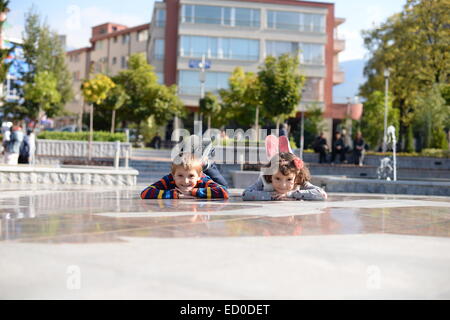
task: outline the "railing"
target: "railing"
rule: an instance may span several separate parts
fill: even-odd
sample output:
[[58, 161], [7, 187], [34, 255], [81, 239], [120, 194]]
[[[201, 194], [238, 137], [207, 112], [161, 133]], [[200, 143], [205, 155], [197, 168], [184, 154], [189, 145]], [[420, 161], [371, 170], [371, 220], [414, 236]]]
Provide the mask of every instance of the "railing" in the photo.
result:
[[325, 28], [324, 26], [314, 25], [305, 25], [299, 24], [285, 23], [278, 22], [274, 23], [268, 23], [268, 29], [277, 30], [291, 30], [303, 32], [321, 33], [325, 33]]
[[[179, 92], [180, 94], [196, 96], [200, 96], [201, 92], [201, 90], [200, 86], [179, 86]], [[219, 88], [205, 87], [205, 92], [210, 92], [214, 94], [218, 94], [220, 89], [227, 89], [225, 88]]]
[[204, 54], [206, 58], [211, 59], [236, 60], [249, 61], [258, 61], [259, 59], [259, 54], [250, 54], [244, 55], [232, 53], [218, 52], [189, 52], [182, 50], [180, 53], [180, 57], [187, 58], [201, 58]]
[[[36, 156], [70, 157], [88, 157], [89, 143], [86, 141], [82, 141], [48, 140], [38, 139], [36, 143]], [[132, 145], [129, 143], [119, 143], [119, 148], [117, 142], [92, 142], [92, 157], [101, 158], [114, 158], [118, 156], [121, 158], [131, 157], [132, 153]], [[120, 150], [117, 155], [118, 148]]]
[[233, 19], [235, 20], [229, 19], [225, 19], [211, 18], [192, 16], [185, 15], [181, 17], [181, 23], [200, 24], [214, 24], [224, 26], [239, 27], [260, 28], [260, 20], [255, 20]]

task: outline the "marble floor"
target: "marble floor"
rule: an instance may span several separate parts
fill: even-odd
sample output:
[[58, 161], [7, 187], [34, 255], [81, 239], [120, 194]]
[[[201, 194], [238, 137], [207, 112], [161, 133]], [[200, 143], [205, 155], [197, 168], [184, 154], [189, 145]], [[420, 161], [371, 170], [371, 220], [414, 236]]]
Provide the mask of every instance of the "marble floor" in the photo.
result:
[[331, 194], [326, 202], [241, 202], [239, 190], [233, 190], [230, 200], [141, 200], [138, 193], [144, 186], [111, 188], [65, 186], [17, 185], [0, 185], [0, 299], [87, 299], [96, 298], [117, 299], [317, 299], [450, 299], [450, 197], [366, 194]]

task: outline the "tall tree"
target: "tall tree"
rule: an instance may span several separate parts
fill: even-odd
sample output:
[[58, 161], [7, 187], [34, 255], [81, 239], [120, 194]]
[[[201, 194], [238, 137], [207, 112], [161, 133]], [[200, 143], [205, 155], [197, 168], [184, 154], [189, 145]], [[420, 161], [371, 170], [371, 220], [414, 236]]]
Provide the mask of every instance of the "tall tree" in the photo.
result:
[[26, 83], [24, 89], [25, 95], [25, 99], [29, 100], [38, 105], [38, 113], [45, 112], [50, 118], [56, 114], [60, 113], [61, 103], [61, 95], [57, 87], [57, 80], [54, 74], [47, 71], [41, 71], [36, 73], [35, 77], [32, 82]]
[[[360, 125], [360, 130], [362, 133], [364, 138], [371, 148], [377, 149], [377, 147], [382, 145], [384, 130], [384, 121], [385, 99], [384, 92], [378, 91], [373, 91], [364, 103], [364, 110]], [[399, 124], [399, 109], [393, 108], [392, 105], [392, 96], [388, 102], [388, 124], [395, 126], [398, 136]]]
[[122, 85], [117, 85], [111, 89], [106, 98], [101, 104], [97, 106], [97, 109], [102, 109], [102, 111], [111, 112], [111, 123], [110, 132], [113, 133], [115, 132], [116, 117], [116, 113], [118, 109], [119, 109], [126, 103], [129, 98], [124, 89]]
[[[60, 41], [56, 32], [50, 30], [50, 27], [46, 24], [41, 22], [41, 18], [33, 6], [25, 15], [25, 26], [23, 34], [23, 50], [25, 63], [20, 71], [21, 79], [24, 83], [31, 84], [36, 79], [36, 74], [40, 72], [47, 72], [53, 74], [56, 80], [57, 85], [57, 89], [61, 97], [60, 102], [54, 105], [55, 109], [50, 112], [54, 117], [62, 113], [64, 105], [73, 99], [72, 84], [72, 80], [65, 61], [65, 49]], [[23, 103], [23, 108], [27, 111], [27, 115], [32, 118], [37, 118], [40, 105], [31, 100], [26, 99]], [[25, 92], [21, 92], [21, 96], [26, 96]]]
[[267, 57], [264, 64], [258, 74], [258, 78], [261, 86], [261, 100], [265, 113], [272, 116], [276, 121], [277, 130], [282, 119], [294, 113], [301, 99], [302, 89], [305, 79], [304, 75], [300, 75], [299, 62], [298, 58], [286, 54], [276, 58], [272, 56]]
[[2, 33], [3, 25], [5, 23], [7, 16], [8, 11], [9, 13], [9, 1], [7, 0], [0, 0], [0, 86], [5, 81], [7, 73], [11, 64], [11, 62], [7, 63], [5, 61], [10, 54], [14, 48], [5, 48], [5, 50], [2, 46], [3, 42], [3, 40], [1, 37]]
[[431, 89], [434, 84], [448, 83], [450, 66], [448, 43], [450, 36], [450, 30], [447, 26], [450, 9], [448, 0], [429, 0], [425, 1], [413, 0], [408, 0], [402, 12], [394, 15], [378, 27], [363, 32], [364, 42], [371, 55], [364, 72], [368, 80], [360, 89], [360, 94], [367, 99], [375, 91], [384, 91], [384, 83], [383, 70], [390, 68], [390, 92], [393, 96], [393, 106], [400, 111], [400, 145], [404, 148], [412, 143], [406, 143], [406, 138], [411, 136], [409, 129], [417, 112], [422, 112], [421, 108], [416, 105], [417, 97]]
[[143, 121], [147, 120], [150, 116], [154, 116], [154, 121], [159, 125], [164, 124], [175, 116], [184, 116], [184, 108], [182, 103], [176, 94], [176, 86], [167, 87], [158, 83], [157, 78], [152, 66], [148, 64], [143, 54], [135, 54], [130, 57], [127, 70], [120, 71], [118, 75], [113, 78], [114, 82], [122, 86], [129, 97], [122, 108], [117, 113], [123, 121], [130, 121], [139, 124]]
[[445, 133], [443, 129], [446, 127], [450, 114], [450, 107], [442, 96], [442, 92], [438, 85], [435, 85], [428, 91], [417, 98], [417, 106], [421, 108], [421, 112], [416, 114], [413, 122], [416, 135], [421, 139], [419, 139], [421, 147], [426, 148], [446, 148], [446, 144], [441, 142], [445, 139]]
[[262, 113], [261, 109], [262, 105], [261, 96], [261, 88], [258, 77], [257, 75], [251, 72], [246, 72], [240, 67], [236, 67], [228, 81], [229, 89], [219, 91], [222, 102], [222, 111], [219, 116], [225, 123], [231, 120], [235, 121], [242, 126], [246, 127], [254, 124], [256, 130], [258, 126]]

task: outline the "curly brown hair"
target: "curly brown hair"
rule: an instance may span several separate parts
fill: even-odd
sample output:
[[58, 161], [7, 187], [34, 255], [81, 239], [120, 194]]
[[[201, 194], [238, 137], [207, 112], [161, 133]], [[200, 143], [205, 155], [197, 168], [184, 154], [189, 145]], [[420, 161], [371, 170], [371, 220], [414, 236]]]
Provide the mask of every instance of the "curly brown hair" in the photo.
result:
[[[298, 159], [298, 157], [291, 153], [282, 152], [278, 154], [278, 157], [274, 156], [268, 164], [263, 167], [269, 168], [273, 160], [274, 162], [278, 158], [279, 163], [278, 170], [284, 175], [288, 175], [294, 173], [296, 178], [295, 179], [295, 184], [304, 187], [307, 181], [308, 183], [311, 179], [310, 172], [308, 168], [304, 164], [302, 168], [298, 169], [295, 164], [294, 160]], [[267, 183], [272, 183], [272, 175], [265, 175], [263, 176]]]

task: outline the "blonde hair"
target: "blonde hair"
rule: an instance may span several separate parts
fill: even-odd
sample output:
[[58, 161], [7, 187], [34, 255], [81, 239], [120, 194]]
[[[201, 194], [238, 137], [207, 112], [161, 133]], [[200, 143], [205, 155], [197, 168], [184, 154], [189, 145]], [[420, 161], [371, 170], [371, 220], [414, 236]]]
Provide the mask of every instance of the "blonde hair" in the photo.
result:
[[174, 174], [178, 168], [182, 167], [187, 170], [196, 169], [200, 176], [203, 168], [201, 159], [196, 156], [195, 154], [191, 153], [181, 153], [173, 160], [171, 168], [171, 173]]
[[[305, 186], [306, 182], [310, 182], [311, 178], [309, 170], [304, 164], [301, 169], [297, 168], [294, 160], [299, 159], [294, 154], [285, 152], [283, 152], [278, 155], [279, 162], [278, 169], [282, 174], [286, 176], [290, 174], [295, 174], [295, 185]], [[264, 175], [265, 182], [272, 183], [272, 175]], [[265, 166], [270, 168], [271, 163]], [[274, 157], [271, 161], [272, 161], [278, 157]]]

